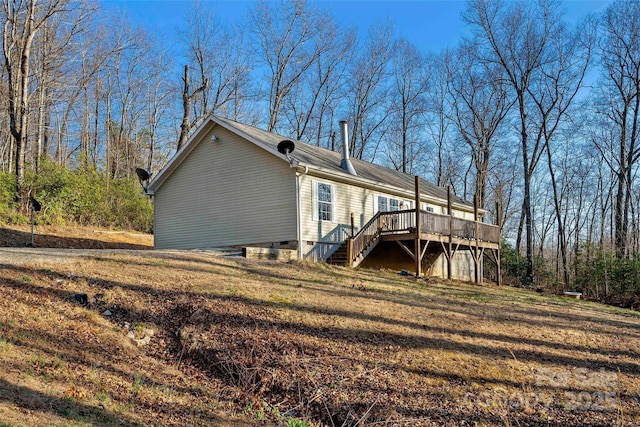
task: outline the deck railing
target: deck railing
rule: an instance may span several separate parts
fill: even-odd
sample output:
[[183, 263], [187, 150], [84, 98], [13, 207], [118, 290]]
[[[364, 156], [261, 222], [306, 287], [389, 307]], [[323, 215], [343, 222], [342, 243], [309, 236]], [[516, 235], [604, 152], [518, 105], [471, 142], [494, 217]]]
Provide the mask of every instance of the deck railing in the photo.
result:
[[[476, 221], [448, 216], [425, 211], [421, 211], [421, 233], [447, 235], [451, 234], [454, 237], [469, 239], [476, 239]], [[402, 211], [379, 212], [379, 218], [380, 234], [399, 234], [405, 232], [415, 232], [415, 210], [404, 210]], [[478, 239], [482, 241], [489, 242], [498, 243], [500, 240], [499, 228], [494, 225], [483, 223], [478, 223]]]
[[352, 243], [350, 254], [349, 254], [352, 259], [348, 261], [351, 262], [357, 257], [364, 252], [365, 249], [375, 240], [380, 236], [381, 229], [380, 224], [380, 213], [378, 213], [353, 236]]
[[[484, 223], [478, 223], [474, 221], [425, 211], [421, 211], [420, 224], [421, 233], [432, 234], [437, 234], [472, 240], [476, 239], [483, 242], [500, 243], [500, 232], [498, 226]], [[410, 233], [415, 232], [415, 210], [400, 210], [402, 211], [379, 212], [355, 234], [352, 240], [350, 254], [352, 262], [365, 251], [369, 245], [382, 235]]]
[[410, 232], [415, 229], [415, 210], [402, 210], [400, 211], [379, 212], [380, 218], [381, 234]]
[[451, 235], [454, 237], [469, 239], [474, 239], [476, 226], [475, 222], [453, 217], [451, 220], [451, 228], [452, 226]]
[[[424, 233], [435, 234], [448, 235], [450, 228], [450, 219], [448, 215], [443, 215], [425, 211], [421, 211], [421, 232]], [[415, 219], [415, 210], [413, 216]]]
[[484, 223], [479, 223], [479, 239], [480, 241], [496, 243], [500, 243], [501, 238], [500, 233], [500, 229], [498, 226]]

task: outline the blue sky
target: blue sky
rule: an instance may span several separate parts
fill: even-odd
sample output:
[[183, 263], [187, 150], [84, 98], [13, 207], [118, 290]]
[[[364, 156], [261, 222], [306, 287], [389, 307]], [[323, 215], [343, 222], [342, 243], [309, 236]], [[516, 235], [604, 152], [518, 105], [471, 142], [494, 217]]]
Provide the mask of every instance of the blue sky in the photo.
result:
[[[322, 8], [328, 9], [339, 22], [354, 26], [365, 35], [370, 23], [389, 18], [395, 23], [397, 33], [411, 41], [423, 51], [436, 50], [456, 44], [465, 30], [460, 14], [464, 7], [464, 0], [403, 0], [399, 1], [383, 0], [327, 0], [314, 2]], [[103, 0], [102, 3], [108, 8], [124, 10], [131, 20], [141, 24], [150, 31], [160, 31], [170, 39], [180, 23], [192, 0]], [[222, 1], [201, 0], [202, 3], [211, 3], [222, 18], [237, 22], [249, 11], [255, 2], [250, 0]], [[610, 1], [604, 0], [569, 0], [562, 2], [569, 18], [579, 18], [590, 12], [602, 12]]]

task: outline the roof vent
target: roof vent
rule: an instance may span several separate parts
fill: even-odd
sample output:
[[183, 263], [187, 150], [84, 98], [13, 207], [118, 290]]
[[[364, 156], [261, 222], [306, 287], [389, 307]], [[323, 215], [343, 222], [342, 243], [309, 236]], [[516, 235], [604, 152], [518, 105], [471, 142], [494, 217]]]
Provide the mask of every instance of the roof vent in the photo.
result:
[[341, 168], [347, 172], [352, 175], [357, 175], [357, 174], [350, 160], [349, 154], [348, 133], [348, 122], [344, 120], [340, 122], [341, 133], [342, 145], [342, 153]]

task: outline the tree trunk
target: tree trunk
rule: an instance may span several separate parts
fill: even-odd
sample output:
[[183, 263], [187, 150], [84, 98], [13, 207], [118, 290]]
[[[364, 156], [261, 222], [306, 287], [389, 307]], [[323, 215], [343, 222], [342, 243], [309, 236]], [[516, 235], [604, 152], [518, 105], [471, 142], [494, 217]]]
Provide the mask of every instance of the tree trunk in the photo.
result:
[[188, 137], [189, 131], [191, 126], [190, 122], [191, 106], [191, 99], [189, 95], [189, 66], [186, 64], [184, 70], [182, 99], [183, 103], [183, 115], [182, 122], [180, 126], [180, 132], [177, 144], [177, 148], [176, 151], [179, 151], [186, 141]]
[[187, 140], [191, 126], [190, 116], [191, 114], [191, 103], [197, 94], [205, 90], [209, 86], [209, 81], [205, 80], [202, 86], [201, 86], [192, 93], [189, 93], [189, 66], [185, 65], [183, 81], [184, 83], [182, 96], [183, 104], [183, 117], [180, 129], [181, 128], [176, 151], [179, 151]]
[[526, 247], [526, 271], [524, 281], [524, 286], [529, 286], [533, 284], [533, 221], [531, 209], [531, 170], [529, 162], [527, 122], [527, 117], [525, 108], [524, 93], [518, 93], [518, 100], [520, 108], [521, 130], [521, 138], [523, 161], [523, 177], [524, 183], [523, 206], [523, 217], [525, 225]]
[[562, 264], [562, 274], [565, 286], [569, 285], [569, 273], [567, 257], [566, 239], [563, 221], [559, 199], [559, 197], [555, 175], [553, 167], [550, 148], [547, 142], [546, 147], [549, 172], [552, 186], [554, 203], [554, 208], [556, 216], [558, 235], [558, 241], [560, 249], [560, 253]]

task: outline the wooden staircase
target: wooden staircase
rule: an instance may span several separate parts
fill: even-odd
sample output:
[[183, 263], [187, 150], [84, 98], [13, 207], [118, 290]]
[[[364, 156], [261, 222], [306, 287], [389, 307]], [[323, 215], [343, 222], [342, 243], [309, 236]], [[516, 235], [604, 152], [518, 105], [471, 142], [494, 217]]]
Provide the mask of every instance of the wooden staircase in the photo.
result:
[[368, 246], [364, 248], [360, 254], [356, 254], [353, 259], [351, 263], [348, 262], [348, 240], [342, 243], [341, 246], [325, 261], [329, 264], [341, 266], [351, 266], [355, 267], [359, 265], [366, 257], [369, 253], [373, 250], [380, 240], [379, 235], [377, 238], [369, 242]]
[[348, 241], [346, 241], [341, 244], [341, 246], [325, 261], [329, 264], [343, 266], [348, 266]]
[[[348, 239], [342, 243], [336, 251], [325, 261], [330, 264], [355, 267], [359, 265], [369, 253], [373, 250], [380, 240], [381, 233], [382, 229], [380, 220], [382, 212], [378, 212], [353, 238]], [[349, 259], [349, 245], [351, 245], [351, 259]]]
[[351, 264], [352, 267], [357, 267], [373, 250], [381, 240], [379, 233], [374, 239], [370, 240], [367, 244], [359, 253], [355, 254]]

